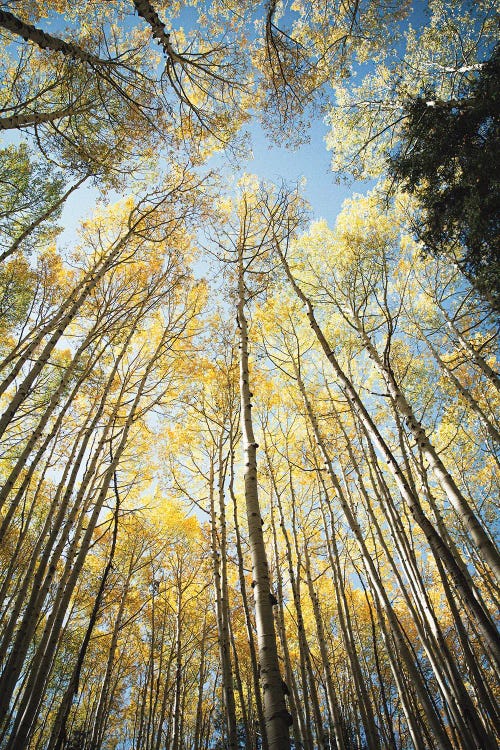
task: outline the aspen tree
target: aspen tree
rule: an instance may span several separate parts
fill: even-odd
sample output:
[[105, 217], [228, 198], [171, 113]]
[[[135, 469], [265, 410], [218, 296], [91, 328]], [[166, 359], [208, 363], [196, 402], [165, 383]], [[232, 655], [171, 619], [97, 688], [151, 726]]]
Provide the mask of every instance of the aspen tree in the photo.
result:
[[[496, 33], [492, 0], [477, 0], [475, 9], [436, 0], [422, 29], [405, 28], [410, 3], [295, 0], [294, 4], [227, 0], [195, 5], [187, 15], [179, 2], [31, 0], [1, 4], [0, 37], [7, 43], [0, 64], [0, 130], [25, 134], [40, 154], [32, 169], [17, 146], [0, 153], [0, 259], [0, 438], [0, 746], [6, 750], [208, 749], [215, 747], [286, 750], [291, 747], [381, 750], [493, 750], [498, 739], [500, 647], [493, 614], [499, 600], [494, 498], [499, 445], [497, 324], [458, 270], [461, 247], [445, 248], [446, 259], [421, 258], [416, 243], [398, 232], [413, 232], [413, 207], [394, 194], [402, 206], [387, 234], [399, 243], [377, 248], [369, 216], [346, 229], [346, 254], [315, 253], [322, 233], [309, 232], [297, 265], [288, 257], [304, 212], [299, 193], [242, 179], [239, 205], [214, 190], [208, 197], [195, 171], [215, 149], [229, 149], [237, 160], [247, 137], [233, 140], [243, 122], [256, 117], [277, 142], [300, 143], [322, 87], [336, 93], [334, 158], [359, 174], [376, 173], [399, 138], [405, 99], [436, 83], [450, 107], [477, 74]], [[59, 211], [89, 183], [98, 189], [130, 187], [131, 196], [84, 224], [76, 252], [52, 247]], [[221, 287], [236, 313], [236, 330], [217, 313], [198, 320], [205, 285], [192, 280], [188, 266], [197, 251], [190, 243], [206, 226], [215, 227], [208, 251], [225, 264], [206, 298], [216, 306]], [[369, 59], [374, 69], [359, 87], [349, 77]], [[335, 290], [329, 280], [346, 260], [348, 269]], [[169, 170], [161, 188], [141, 188]], [[192, 512], [208, 513], [209, 523], [200, 525]], [[362, 238], [369, 253], [356, 262]], [[380, 235], [391, 219], [379, 215]]]
[[[346, 605], [344, 611], [344, 616], [346, 636], [346, 647], [348, 641], [351, 645], [348, 651], [352, 653], [352, 662], [354, 678], [357, 685], [360, 707], [367, 740], [370, 748], [378, 749], [379, 743], [378, 732], [375, 723], [372, 707], [367, 692], [364, 679], [361, 670], [354, 643], [350, 620], [349, 610]], [[287, 346], [297, 383], [307, 409], [308, 415], [314, 428], [315, 424], [310, 403], [307, 397], [305, 388], [300, 369], [300, 362], [297, 362], [289, 348]], [[338, 580], [337, 586], [342, 586], [340, 580]]]
[[[120, 237], [108, 247], [97, 252], [90, 267], [60, 306], [51, 320], [37, 331], [36, 335], [24, 349], [22, 355], [17, 357], [15, 365], [0, 386], [0, 394], [6, 391], [41, 344], [43, 349], [37, 354], [35, 362], [20, 384], [0, 419], [0, 436], [2, 435], [19, 407], [26, 398], [67, 328], [71, 324], [100, 282], [113, 268], [131, 258], [144, 241], [141, 236], [149, 222], [149, 227], [154, 238], [154, 232], [163, 227], [166, 235], [169, 222], [175, 227], [175, 215], [170, 218], [161, 215], [161, 208], [177, 197], [183, 198], [182, 192], [176, 194], [178, 189], [183, 190], [184, 180], [182, 176], [179, 184], [171, 190], [165, 191], [163, 195], [153, 194], [138, 201], [131, 210]], [[135, 247], [131, 244], [135, 238], [139, 240]], [[43, 343], [47, 335], [49, 339]]]
[[106, 725], [111, 688], [111, 679], [118, 643], [118, 638], [123, 619], [128, 592], [132, 577], [134, 566], [134, 558], [132, 554], [130, 559], [128, 571], [122, 589], [118, 609], [115, 618], [104, 676], [99, 694], [95, 713], [90, 734], [90, 741], [94, 747], [100, 747], [106, 731]]
[[[46, 408], [34, 428], [32, 434], [26, 443], [4, 485], [0, 490], [0, 506], [1, 508], [20, 474], [34, 448], [40, 441], [52, 415], [79, 368], [80, 362], [85, 355], [88, 362], [85, 369], [78, 379], [80, 387], [94, 367], [104, 355], [107, 346], [113, 343], [113, 339], [119, 336], [123, 331], [123, 326], [129, 314], [126, 308], [118, 316], [104, 306], [94, 311], [95, 319], [94, 324], [86, 334], [70, 362], [65, 369], [57, 387], [52, 394]], [[135, 313], [134, 306], [139, 308], [139, 314], [136, 318], [136, 325], [153, 303], [154, 286], [151, 286], [151, 299], [145, 300], [139, 297], [133, 307], [133, 300], [127, 299], [130, 304], [130, 313]], [[36, 468], [38, 461], [41, 457], [51, 438], [49, 434], [37, 452], [37, 457], [30, 463], [30, 470], [23, 480], [23, 484], [29, 483], [29, 476]], [[58, 424], [64, 417], [64, 407], [59, 413], [53, 429], [57, 430]], [[115, 289], [114, 306], [119, 300], [118, 289]], [[157, 280], [157, 288], [160, 289], [163, 280], [160, 276]], [[70, 396], [66, 402], [67, 409], [71, 404], [73, 400]], [[74, 387], [72, 397], [76, 395], [79, 389]], [[97, 339], [99, 348], [95, 351], [95, 343]], [[105, 336], [107, 340], [105, 344], [101, 343]]]
[[500, 665], [500, 640], [489, 616], [478, 603], [471, 590], [467, 580], [451, 552], [423, 512], [419, 501], [413, 494], [396, 461], [349, 379], [341, 368], [332, 349], [317, 322], [311, 301], [305, 296], [294, 278], [281, 248], [277, 243], [277, 248], [287, 277], [297, 296], [305, 306], [311, 326], [325, 355], [331, 364], [345, 391], [354, 411], [366, 428], [374, 443], [384, 456], [398, 486], [399, 491], [410, 509], [414, 518], [424, 532], [434, 553], [441, 558], [462, 596], [465, 604], [474, 615], [483, 636], [488, 645], [495, 663]]
[[235, 452], [235, 437], [233, 433], [233, 426], [231, 426], [230, 439], [229, 493], [233, 504], [233, 513], [238, 565], [238, 574], [246, 627], [249, 644], [254, 694], [259, 725], [261, 729], [261, 741], [263, 750], [268, 750], [267, 739], [259, 678], [258, 663], [254, 639], [253, 625], [251, 621], [246, 582], [245, 578], [243, 554], [241, 540], [241, 534], [238, 513], [238, 503], [234, 488], [235, 470], [234, 464]]
[[[49, 526], [50, 534], [44, 541], [43, 551], [32, 582], [26, 577], [26, 586], [32, 585], [31, 594], [25, 606], [23, 617], [19, 626], [0, 680], [2, 711], [0, 715], [4, 718], [9, 706], [9, 702], [29, 648], [30, 641], [35, 631], [40, 612], [56, 572], [58, 563], [61, 557], [70, 533], [74, 531], [74, 524], [78, 517], [80, 527], [89, 507], [88, 488], [92, 488], [99, 461], [103, 459], [101, 454], [113, 426], [118, 409], [118, 405], [107, 421], [105, 429], [95, 450], [80, 487], [74, 500], [70, 506], [70, 499], [81, 466], [84, 460], [87, 447], [93, 436], [93, 431], [103, 413], [107, 398], [102, 396], [100, 406], [92, 422], [84, 431], [80, 445], [75, 446], [77, 454], [74, 463], [68, 465], [69, 479], [67, 486], [60, 485], [63, 496], [60, 504], [54, 503], [54, 507], [58, 508], [58, 513]], [[19, 592], [23, 597], [27, 594], [26, 589]], [[24, 601], [19, 597], [21, 607]], [[64, 523], [61, 534], [60, 526]]]
[[[54, 606], [45, 626], [43, 638], [31, 663], [30, 680], [25, 688], [21, 709], [10, 733], [8, 745], [12, 750], [22, 747], [33, 726], [40, 699], [51, 665], [59, 633], [59, 629], [64, 618], [68, 604], [87, 554], [94, 530], [116, 468], [127, 443], [128, 435], [136, 417], [136, 413], [150, 374], [156, 362], [156, 358], [160, 356], [170, 332], [166, 327], [140, 378], [127, 415], [124, 421], [117, 447], [109, 467], [105, 472], [84, 533], [83, 528], [76, 534], [72, 544], [72, 549], [65, 566], [66, 570], [59, 584]], [[8, 687], [12, 684], [14, 670], [10, 669], [7, 673], [9, 678]], [[81, 534], [81, 546], [77, 546]], [[112, 421], [115, 426], [116, 415]], [[84, 523], [82, 514], [80, 523]]]
[[336, 689], [334, 684], [330, 662], [326, 644], [325, 628], [319, 602], [319, 597], [314, 587], [311, 571], [311, 561], [307, 541], [304, 547], [306, 580], [309, 594], [313, 608], [322, 664], [323, 669], [325, 673], [326, 691], [333, 730], [336, 742], [339, 750], [346, 750], [341, 724], [341, 718], [339, 702]]
[[[347, 520], [358, 541], [364, 562], [369, 572], [370, 579], [378, 596], [382, 599], [383, 605], [398, 641], [399, 647], [407, 667], [415, 680], [417, 673], [413, 659], [405, 642], [404, 637], [400, 631], [398, 623], [379, 575], [376, 570], [375, 565], [370, 556], [359, 525], [350, 509], [350, 505], [342, 491], [340, 483], [333, 470], [330, 458], [326, 451], [322, 437], [319, 432], [316, 418], [312, 411], [310, 403], [306, 400], [306, 405], [318, 445], [325, 458], [330, 480], [340, 500]], [[420, 681], [416, 683], [418, 694], [436, 738], [439, 748], [452, 748], [424, 687]]]
[[69, 197], [91, 177], [88, 173], [71, 175], [71, 185], [66, 186], [67, 176], [35, 159], [32, 153], [24, 143], [17, 147], [12, 146], [0, 150], [0, 194], [3, 205], [1, 222], [1, 242], [0, 263], [17, 254], [28, 253], [35, 249], [46, 246], [57, 234], [60, 229], [57, 224], [62, 208]]
[[263, 691], [263, 705], [266, 731], [270, 750], [286, 750], [290, 747], [289, 734], [290, 716], [286, 708], [278, 659], [270, 585], [269, 570], [262, 526], [263, 522], [259, 503], [257, 479], [257, 445], [253, 428], [249, 362], [249, 344], [248, 325], [245, 308], [248, 302], [249, 293], [245, 285], [245, 270], [251, 260], [262, 251], [267, 232], [264, 226], [262, 238], [255, 234], [258, 228], [251, 225], [256, 219], [250, 197], [244, 195], [242, 201], [239, 234], [237, 240], [237, 316], [240, 346], [240, 373], [241, 419], [245, 458], [245, 494], [249, 539], [252, 557], [252, 583], [254, 594], [259, 666]]
[[416, 442], [429, 462], [430, 466], [461, 520], [468, 529], [479, 551], [484, 556], [500, 583], [500, 556], [493, 542], [486, 532], [464, 496], [460, 491], [452, 477], [445, 467], [439, 455], [427, 435], [425, 429], [414, 413], [412, 408], [397, 382], [390, 364], [384, 361], [368, 336], [358, 315], [355, 314], [353, 320], [361, 335], [362, 340], [372, 360], [381, 373], [390, 395], [409, 427]]
[[[297, 526], [298, 522], [297, 513], [298, 506], [291, 463], [289, 461], [289, 469], [288, 473], [291, 505], [291, 512], [292, 521], [291, 528], [295, 551], [297, 572], [295, 578], [294, 602], [297, 613], [297, 623], [299, 634], [299, 643], [301, 642], [304, 655], [304, 661], [306, 669], [308, 690], [316, 729], [316, 744], [320, 747], [326, 747], [329, 741], [324, 725], [323, 717], [321, 712], [313, 667], [311, 650], [306, 635], [305, 619], [302, 607], [301, 585], [302, 581], [301, 570], [303, 566], [302, 559], [302, 553], [298, 541]], [[281, 503], [279, 502], [280, 510], [283, 514]], [[292, 576], [289, 583], [293, 583]], [[285, 528], [284, 519], [282, 528]], [[288, 552], [288, 543], [286, 547]]]
[[[66, 470], [69, 474], [69, 481], [66, 487], [64, 481], [59, 484], [58, 491], [47, 520], [48, 528], [53, 524], [49, 535], [40, 537], [41, 553], [36, 572], [30, 600], [26, 607], [23, 624], [19, 629], [18, 636], [25, 640], [22, 649], [19, 643], [13, 648], [10, 659], [22, 660], [42, 605], [67, 539], [72, 530], [72, 525], [81, 510], [80, 506], [87, 490], [85, 482], [81, 484], [74, 502], [69, 505], [72, 492], [88, 448], [95, 436], [95, 430], [105, 410], [109, 391], [132, 339], [141, 320], [148, 311], [153, 300], [147, 299], [138, 302], [138, 309], [135, 317], [130, 320], [131, 326], [120, 348], [104, 385], [103, 397], [97, 401], [97, 409], [90, 423], [82, 433], [82, 441], [74, 443], [74, 465], [70, 459], [66, 466]], [[94, 448], [92, 459], [87, 467], [86, 475], [87, 481], [91, 481], [102, 451], [113, 423], [113, 415], [111, 415], [103, 434]], [[26, 588], [19, 591], [18, 602], [21, 607]], [[6, 666], [2, 678], [3, 682], [11, 667]], [[26, 586], [30, 583], [28, 574], [25, 578]], [[17, 608], [14, 612], [11, 622], [15, 620]], [[22, 484], [17, 496], [24, 489]], [[10, 513], [6, 513], [6, 520], [10, 518]], [[53, 554], [52, 552], [57, 539], [57, 545]], [[57, 499], [60, 493], [62, 502]], [[5, 638], [2, 647], [8, 642]], [[46, 569], [50, 572], [45, 576]], [[50, 517], [55, 512], [54, 519]], [[36, 555], [31, 560], [36, 561]], [[30, 573], [34, 573], [33, 566]]]
[[[362, 479], [360, 470], [351, 445], [337, 415], [337, 420], [341, 429], [345, 436], [345, 445], [357, 475], [360, 489], [371, 519], [370, 528], [375, 529], [381, 545], [399, 582], [401, 590], [406, 600], [418, 633], [438, 681], [442, 694], [457, 722], [461, 736], [466, 737], [469, 730], [476, 735], [478, 746], [488, 746], [492, 739], [487, 735], [465, 688], [461, 676], [449, 649], [427, 594], [412, 548], [406, 540], [406, 535], [397, 511], [393, 506], [391, 494], [383, 479], [373, 447], [369, 443], [369, 454], [365, 460], [371, 471], [372, 465], [376, 473], [376, 478], [372, 479], [372, 486], [377, 490], [377, 482], [382, 488], [383, 498], [379, 495], [380, 504], [388, 510], [386, 515], [396, 547], [399, 552], [399, 562], [406, 573], [409, 591], [413, 596], [413, 602], [408, 595], [406, 586], [400, 575], [398, 566], [386, 542]], [[344, 470], [342, 469], [345, 484], [347, 488]], [[443, 578], [443, 585], [448, 582]], [[474, 743], [471, 737], [469, 744]]]
[[[378, 747], [378, 733], [376, 728], [371, 704], [368, 696], [354, 639], [350, 615], [339, 565], [335, 539], [333, 537], [332, 544], [334, 551], [334, 559], [330, 553], [330, 560], [334, 576], [337, 599], [337, 612], [339, 624], [343, 635], [345, 649], [350, 663], [361, 715], [362, 721], [370, 747]], [[290, 368], [289, 376], [295, 380], [302, 398], [307, 399], [306, 392], [301, 372], [301, 366], [300, 343], [290, 315], [289, 323], [292, 333], [286, 330], [284, 324], [275, 323], [276, 328], [284, 342], [280, 351], [280, 359], [284, 360]], [[295, 496], [292, 476], [290, 472], [289, 486], [292, 499], [292, 518], [295, 522]], [[337, 742], [343, 742], [341, 726], [337, 726], [336, 731], [341, 739]], [[281, 524], [284, 528], [283, 512], [281, 513]], [[294, 576], [291, 570], [290, 575], [292, 583], [292, 590]], [[272, 361], [274, 354], [268, 351], [268, 355]], [[287, 435], [286, 446], [291, 442]], [[297, 539], [296, 529], [293, 537]], [[293, 522], [292, 529], [296, 528]]]

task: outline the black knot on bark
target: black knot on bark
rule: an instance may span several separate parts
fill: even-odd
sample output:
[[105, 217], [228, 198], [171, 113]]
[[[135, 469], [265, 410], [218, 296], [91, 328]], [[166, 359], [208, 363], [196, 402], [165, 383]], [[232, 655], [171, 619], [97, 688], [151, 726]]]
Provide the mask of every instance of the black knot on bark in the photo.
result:
[[288, 687], [285, 681], [282, 678], [281, 682], [283, 693], [285, 696], [289, 696], [290, 694], [289, 688]]
[[288, 710], [284, 709], [276, 712], [270, 717], [270, 721], [276, 719], [283, 720], [288, 727], [292, 726], [293, 722], [293, 718]]

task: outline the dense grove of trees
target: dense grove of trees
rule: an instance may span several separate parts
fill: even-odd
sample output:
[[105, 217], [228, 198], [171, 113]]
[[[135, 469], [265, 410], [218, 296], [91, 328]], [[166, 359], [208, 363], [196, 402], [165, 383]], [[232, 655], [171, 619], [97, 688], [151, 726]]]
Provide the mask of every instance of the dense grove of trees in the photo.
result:
[[[423, 254], [417, 230], [422, 207], [387, 176], [387, 161], [404, 140], [409, 99], [433, 88], [444, 102], [475, 82], [492, 51], [497, 23], [494, 3], [435, 0], [418, 6], [416, 31], [410, 3], [377, 1], [312, 3], [195, 2], [187, 9], [182, 3], [138, 0], [15, 0], [0, 3], [1, 64], [0, 127], [7, 135], [0, 153], [0, 749], [5, 750], [258, 750], [495, 750], [499, 741], [500, 640], [497, 629], [500, 594], [500, 556], [497, 545], [500, 450], [498, 319], [490, 296], [464, 276], [455, 235], [438, 255]], [[331, 128], [328, 140], [338, 174], [377, 179], [370, 191], [347, 200], [333, 227], [315, 218], [297, 188], [245, 176], [231, 194], [205, 164], [220, 149], [244, 158], [243, 125], [259, 117], [271, 137], [299, 146], [307, 119], [326, 112]], [[58, 241], [63, 205], [90, 184], [99, 199], [68, 247]], [[199, 259], [210, 259], [213, 280], [198, 278]]]

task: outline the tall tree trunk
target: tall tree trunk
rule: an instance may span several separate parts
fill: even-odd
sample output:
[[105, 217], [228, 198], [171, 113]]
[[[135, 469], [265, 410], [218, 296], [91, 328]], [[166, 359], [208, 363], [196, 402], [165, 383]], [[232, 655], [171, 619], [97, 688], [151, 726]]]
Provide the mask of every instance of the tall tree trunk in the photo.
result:
[[[370, 529], [375, 530], [381, 545], [398, 581], [401, 590], [413, 619], [418, 634], [433, 670], [444, 701], [448, 705], [452, 720], [460, 735], [473, 748], [475, 736], [478, 747], [490, 747], [490, 740], [485, 733], [485, 729], [467, 692], [456, 664], [439, 625], [420, 574], [414, 554], [408, 542], [400, 519], [393, 505], [390, 493], [382, 480], [381, 471], [376, 472], [383, 492], [378, 494], [376, 481], [371, 482], [386, 513], [386, 517], [399, 555], [399, 564], [395, 559], [387, 544], [367, 491], [366, 491], [356, 459], [346, 435], [346, 447], [358, 478], [359, 485], [369, 517]], [[372, 465], [378, 470], [377, 456], [370, 444], [366, 463], [370, 469]], [[412, 600], [400, 573], [400, 565], [405, 573], [414, 601]], [[344, 485], [348, 485], [344, 476]]]
[[[31, 662], [28, 682], [6, 747], [10, 750], [22, 750], [33, 727], [56, 651], [61, 627], [73, 592], [90, 546], [94, 530], [103, 507], [112, 478], [127, 444], [130, 430], [136, 418], [139, 405], [152, 369], [158, 356], [162, 353], [168, 333], [166, 328], [137, 385], [136, 390], [120, 431], [120, 438], [116, 453], [100, 481], [100, 487], [79, 548], [78, 545], [82, 529], [84, 513], [80, 514], [80, 523], [69, 551], [63, 575], [54, 599], [54, 605], [46, 624], [43, 635]], [[12, 678], [14, 671], [11, 667], [7, 674], [9, 685], [12, 691]], [[13, 652], [14, 658], [18, 658], [17, 653]], [[114, 425], [115, 416], [111, 418]]]
[[236, 543], [236, 548], [238, 564], [238, 576], [248, 638], [252, 673], [253, 689], [259, 725], [261, 733], [262, 750], [268, 750], [268, 745], [260, 687], [258, 664], [255, 646], [253, 628], [250, 614], [244, 569], [244, 564], [241, 540], [241, 535], [239, 523], [237, 499], [234, 489], [234, 438], [232, 430], [230, 436], [230, 468], [229, 491], [233, 504], [233, 513]]
[[219, 505], [219, 524], [217, 529], [217, 514], [215, 506], [215, 499], [214, 456], [210, 456], [209, 483], [212, 556], [214, 579], [217, 624], [225, 713], [227, 725], [228, 741], [229, 750], [236, 750], [238, 744], [233, 678], [233, 672], [231, 660], [231, 648], [229, 628], [229, 618], [227, 576], [227, 555], [224, 486], [224, 482], [227, 463], [223, 462], [222, 449], [223, 434], [218, 436], [219, 443], [216, 447], [218, 462], [217, 468]]
[[275, 583], [276, 587], [277, 611], [277, 626], [282, 648], [286, 682], [288, 686], [290, 694], [288, 698], [291, 712], [293, 719], [292, 729], [295, 746], [307, 748], [310, 741], [303, 709], [303, 703], [300, 699], [294, 672], [292, 667], [285, 624], [283, 578], [281, 569], [279, 549], [273, 501], [271, 496], [271, 508], [270, 519], [273, 541], [276, 572]]
[[[44, 547], [36, 568], [31, 594], [8, 659], [0, 679], [0, 722], [5, 717], [11, 697], [31, 641], [45, 597], [56, 572], [58, 563], [76, 518], [87, 508], [84, 498], [90, 482], [95, 475], [98, 462], [114, 422], [113, 413], [107, 421], [97, 446], [93, 447], [92, 456], [72, 505], [70, 505], [71, 496], [86, 455], [88, 446], [94, 436], [94, 431], [103, 413], [107, 400], [107, 388], [106, 388], [90, 425], [86, 428], [80, 445], [76, 442], [74, 448], [78, 450], [75, 461], [67, 463], [66, 470], [71, 470], [68, 484], [60, 483], [53, 504], [55, 508], [59, 503], [57, 496], [61, 492], [63, 496], [53, 523], [47, 525], [51, 535], [42, 540]], [[126, 342], [108, 378], [107, 385], [109, 387], [126, 350]], [[9, 633], [16, 624], [13, 617]], [[32, 583], [26, 577], [26, 585]], [[22, 600], [19, 596], [19, 608], [22, 604]], [[115, 408], [115, 415], [119, 407], [118, 403]], [[5, 638], [2, 647], [8, 642]]]
[[269, 571], [263, 533], [257, 481], [257, 445], [253, 431], [248, 348], [248, 328], [245, 313], [246, 296], [244, 278], [243, 246], [240, 242], [238, 249], [238, 294], [237, 315], [240, 345], [240, 374], [241, 418], [245, 457], [245, 471], [244, 478], [249, 540], [252, 558], [252, 584], [254, 593], [259, 665], [264, 698], [263, 703], [269, 750], [290, 750], [289, 729], [291, 718], [286, 706], [279, 666], [274, 620], [270, 594]]
[[[204, 686], [206, 678], [206, 667], [205, 663], [206, 653], [206, 641], [208, 628], [206, 614], [203, 622], [202, 635], [200, 645], [200, 656], [197, 700], [195, 726], [195, 730], [193, 744], [193, 750], [201, 750], [202, 745], [203, 727], [204, 717], [203, 713], [204, 691]], [[160, 750], [161, 736], [159, 731], [157, 738], [157, 743], [154, 750]]]
[[[339, 480], [334, 472], [332, 462], [319, 429], [317, 421], [307, 396], [303, 390], [303, 395], [307, 412], [312, 426], [317, 444], [323, 458], [328, 475], [344, 512], [347, 521], [357, 541], [361, 554], [369, 575], [370, 582], [388, 617], [391, 628], [396, 639], [401, 655], [412, 678], [428, 720], [441, 750], [451, 750], [450, 743], [418, 672], [395, 613], [384, 586], [368, 550], [363, 533], [352, 511]], [[378, 743], [378, 737], [374, 740]]]
[[89, 53], [79, 46], [71, 42], [67, 42], [37, 28], [11, 13], [4, 10], [0, 10], [0, 26], [11, 33], [35, 44], [41, 49], [48, 49], [52, 51], [59, 52], [77, 61], [88, 63], [94, 66], [113, 67], [111, 66], [119, 64], [111, 59], [101, 59], [96, 56]]
[[181, 563], [177, 585], [176, 607], [175, 620], [175, 665], [173, 715], [172, 750], [180, 750], [182, 738], [181, 737], [182, 726], [181, 722], [182, 704], [182, 667], [183, 663], [182, 646], [183, 624], [183, 617], [182, 586], [181, 582], [182, 572], [182, 563]]
[[[295, 499], [293, 495], [292, 478], [289, 474], [289, 488], [291, 496], [292, 528], [297, 558], [297, 574], [295, 573], [292, 555], [292, 549], [285, 522], [284, 512], [273, 469], [270, 461], [266, 437], [264, 437], [265, 452], [268, 460], [268, 469], [280, 516], [280, 524], [282, 535], [285, 541], [285, 549], [291, 590], [295, 608], [301, 665], [301, 672], [303, 687], [304, 705], [309, 732], [311, 730], [309, 697], [316, 727], [316, 746], [322, 750], [326, 747], [326, 741], [316, 688], [314, 680], [309, 647], [307, 642], [304, 619], [302, 610], [300, 590], [300, 568], [301, 564], [296, 533], [295, 516]], [[309, 740], [314, 747], [312, 734]]]
[[133, 555], [130, 560], [126, 578], [124, 582], [117, 613], [114, 619], [112, 635], [106, 663], [106, 668], [98, 698], [97, 707], [93, 723], [90, 739], [90, 747], [94, 750], [99, 750], [103, 740], [109, 716], [109, 708], [110, 696], [112, 692], [112, 675], [115, 664], [118, 640], [133, 572]]

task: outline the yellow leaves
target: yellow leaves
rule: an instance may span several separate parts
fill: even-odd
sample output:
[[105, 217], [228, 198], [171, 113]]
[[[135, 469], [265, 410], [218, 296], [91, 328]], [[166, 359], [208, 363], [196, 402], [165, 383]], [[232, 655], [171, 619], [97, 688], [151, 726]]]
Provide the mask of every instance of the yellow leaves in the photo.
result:
[[354, 253], [360, 248], [366, 252], [378, 250], [389, 244], [393, 244], [397, 236], [397, 225], [394, 213], [382, 209], [379, 198], [374, 191], [366, 196], [355, 195], [353, 198], [345, 200], [342, 210], [337, 220], [335, 229], [341, 243]]
[[406, 268], [411, 261], [406, 260], [404, 256], [411, 258], [413, 260], [420, 251], [420, 246], [418, 242], [409, 234], [403, 233], [400, 238], [400, 246], [402, 251], [404, 255], [401, 257], [400, 262], [405, 264]]
[[[129, 218], [135, 206], [135, 202], [133, 196], [127, 196], [117, 201], [113, 204], [106, 205], [102, 203], [97, 204], [91, 217], [81, 222], [79, 233], [84, 244], [102, 248], [104, 244], [110, 246], [125, 229]], [[77, 248], [76, 254], [87, 256], [88, 250], [85, 248]]]
[[218, 197], [216, 207], [218, 215], [220, 215], [220, 220], [224, 223], [228, 222], [234, 207], [234, 203], [232, 198], [228, 195], [222, 195]]
[[150, 511], [149, 516], [150, 521], [160, 530], [166, 540], [172, 541], [176, 538], [181, 537], [194, 544], [200, 537], [201, 531], [198, 519], [193, 515], [187, 515], [185, 508], [181, 503], [172, 499], [157, 496], [154, 502], [154, 508]]
[[[299, 263], [294, 263], [294, 271], [307, 284], [313, 280], [314, 276], [319, 280], [325, 278], [325, 263], [335, 277], [336, 283], [341, 285], [344, 279], [351, 279], [364, 268], [383, 262], [385, 251], [396, 244], [398, 237], [398, 224], [394, 212], [382, 210], [377, 193], [371, 193], [366, 196], [356, 196], [344, 202], [342, 211], [338, 216], [334, 230], [330, 229], [325, 221], [314, 222], [307, 233], [294, 244]], [[313, 278], [306, 270], [313, 271]]]
[[238, 180], [237, 186], [244, 195], [247, 202], [251, 205], [252, 200], [257, 200], [256, 197], [259, 191], [260, 183], [258, 176], [250, 173], [246, 173]]
[[30, 278], [34, 280], [34, 273], [27, 259], [20, 254], [9, 259], [3, 266], [1, 270], [1, 274], [2, 286], [9, 282], [6, 280], [15, 278], [18, 282], [22, 280], [29, 282]]

